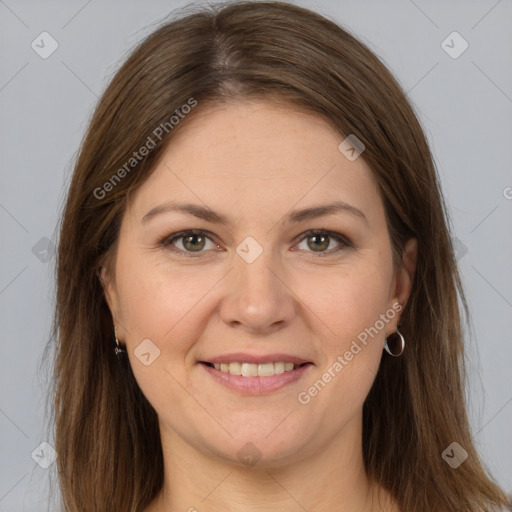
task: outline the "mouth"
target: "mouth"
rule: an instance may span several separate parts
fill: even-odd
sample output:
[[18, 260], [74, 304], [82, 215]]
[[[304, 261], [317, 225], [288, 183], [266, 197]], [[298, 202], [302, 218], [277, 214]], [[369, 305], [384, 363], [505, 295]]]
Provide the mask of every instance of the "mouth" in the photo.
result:
[[[265, 361], [259, 358], [253, 358], [253, 362], [244, 361], [231, 356], [229, 362], [219, 358], [214, 361], [198, 361], [199, 364], [213, 380], [228, 389], [242, 395], [267, 395], [299, 381], [309, 370], [315, 364], [298, 359], [294, 362], [279, 357], [272, 361]], [[256, 363], [254, 359], [259, 359]], [[247, 360], [251, 358], [246, 356]]]
[[308, 362], [300, 364], [285, 361], [267, 362], [257, 364], [246, 362], [229, 362], [217, 363], [201, 361], [202, 364], [221, 372], [224, 373], [236, 376], [247, 377], [271, 377], [275, 375], [279, 375], [296, 370], [307, 365], [311, 365], [313, 363]]

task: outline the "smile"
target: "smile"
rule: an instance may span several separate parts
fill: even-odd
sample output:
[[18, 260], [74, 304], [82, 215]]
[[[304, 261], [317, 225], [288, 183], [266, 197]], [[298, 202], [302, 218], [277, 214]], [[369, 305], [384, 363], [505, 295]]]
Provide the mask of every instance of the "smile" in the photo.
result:
[[256, 364], [244, 362], [233, 362], [229, 363], [204, 363], [224, 373], [228, 373], [232, 375], [247, 377], [267, 377], [281, 374], [292, 371], [303, 365], [287, 362], [271, 362]]
[[215, 381], [230, 389], [246, 395], [264, 395], [276, 391], [301, 379], [306, 372], [315, 365], [310, 362], [300, 364], [278, 361], [274, 362], [252, 363], [240, 362], [220, 363], [204, 362], [204, 361], [199, 364]]

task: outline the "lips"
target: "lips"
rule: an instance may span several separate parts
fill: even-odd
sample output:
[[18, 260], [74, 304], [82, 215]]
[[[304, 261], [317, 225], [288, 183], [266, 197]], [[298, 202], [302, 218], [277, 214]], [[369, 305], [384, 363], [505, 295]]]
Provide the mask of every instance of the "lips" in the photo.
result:
[[287, 354], [270, 354], [259, 356], [239, 353], [237, 354], [229, 354], [212, 358], [206, 361], [201, 361], [201, 363], [224, 374], [249, 378], [252, 377], [259, 377], [266, 378], [294, 371], [304, 366], [312, 363], [304, 359]]
[[[290, 362], [288, 364], [294, 366], [291, 370], [280, 373], [275, 373], [276, 367], [279, 372], [280, 361], [255, 364], [246, 362], [214, 363], [204, 361], [199, 363], [202, 368], [217, 382], [225, 387], [235, 391], [239, 394], [246, 395], [267, 395], [299, 381], [304, 375], [310, 371], [309, 368], [314, 366], [312, 362], [308, 362], [297, 365]], [[241, 374], [232, 374], [229, 370], [233, 364], [235, 368], [239, 365]], [[214, 365], [228, 365], [228, 371], [224, 372], [220, 369], [216, 369]], [[274, 373], [270, 374], [270, 366], [272, 366]], [[254, 376], [255, 368], [258, 373]], [[260, 366], [262, 370], [262, 374], [260, 374]], [[246, 374], [242, 376], [242, 372]]]
[[283, 374], [283, 373], [292, 371], [302, 366], [289, 362], [277, 361], [279, 362], [271, 362], [256, 364], [244, 362], [218, 363], [203, 363], [224, 373], [228, 373], [232, 375], [247, 377], [266, 377]]
[[236, 362], [258, 364], [272, 362], [288, 362], [297, 365], [301, 365], [311, 361], [289, 354], [281, 353], [277, 353], [262, 355], [253, 355], [245, 353], [231, 353], [206, 359], [200, 362], [213, 363], [219, 363], [217, 364]]

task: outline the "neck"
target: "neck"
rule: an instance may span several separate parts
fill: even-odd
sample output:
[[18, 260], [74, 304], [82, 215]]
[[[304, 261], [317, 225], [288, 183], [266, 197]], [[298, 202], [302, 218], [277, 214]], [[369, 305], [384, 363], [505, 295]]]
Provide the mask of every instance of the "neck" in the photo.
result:
[[[200, 512], [204, 510], [211, 512], [225, 512], [231, 510], [241, 510], [248, 512], [267, 510], [320, 512], [324, 510], [350, 512], [396, 511], [384, 489], [370, 483], [366, 475], [362, 455], [361, 418], [346, 426], [343, 432], [315, 453], [303, 458], [296, 457], [287, 463], [261, 460], [253, 467], [243, 467], [227, 460], [200, 452], [161, 424], [162, 443], [165, 469], [163, 489], [146, 512]], [[303, 453], [307, 453], [306, 446]]]

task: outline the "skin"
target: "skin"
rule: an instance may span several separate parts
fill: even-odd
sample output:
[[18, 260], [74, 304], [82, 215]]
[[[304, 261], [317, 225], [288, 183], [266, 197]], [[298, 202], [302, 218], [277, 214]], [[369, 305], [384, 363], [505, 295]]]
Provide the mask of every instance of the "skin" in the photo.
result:
[[[399, 510], [388, 494], [365, 476], [361, 446], [363, 405], [381, 361], [385, 337], [395, 331], [400, 312], [381, 329], [325, 387], [305, 405], [298, 401], [298, 394], [313, 385], [362, 332], [398, 303], [406, 306], [416, 265], [417, 240], [408, 240], [401, 269], [394, 269], [383, 204], [372, 171], [361, 157], [351, 162], [337, 149], [343, 138], [320, 117], [264, 101], [246, 101], [200, 111], [171, 141], [154, 172], [130, 200], [122, 220], [120, 235], [110, 270], [102, 269], [102, 279], [121, 345], [125, 345], [138, 385], [158, 413], [165, 466], [164, 489], [145, 511], [306, 511], [342, 510], [346, 512]], [[250, 397], [226, 388], [213, 379], [199, 362], [231, 352], [293, 354], [313, 363], [302, 379], [275, 392]], [[172, 199], [208, 207], [233, 221], [229, 227], [173, 210], [141, 222], [146, 212]], [[293, 224], [285, 221], [290, 211], [341, 200], [363, 211], [369, 225], [357, 216], [342, 211]], [[262, 247], [263, 253], [250, 264], [236, 253], [237, 246], [249, 235]], [[133, 352], [147, 338], [160, 350], [160, 355], [146, 367]], [[160, 239], [188, 229], [206, 230], [211, 239], [175, 239], [173, 245], [160, 243]], [[303, 234], [310, 229], [329, 230], [349, 238], [352, 247], [329, 237], [325, 242]], [[237, 455], [247, 442], [260, 459], [253, 466], [242, 463]], [[189, 254], [193, 257], [181, 256], [168, 247]]]

